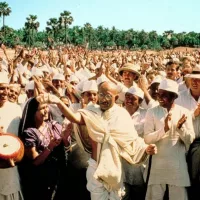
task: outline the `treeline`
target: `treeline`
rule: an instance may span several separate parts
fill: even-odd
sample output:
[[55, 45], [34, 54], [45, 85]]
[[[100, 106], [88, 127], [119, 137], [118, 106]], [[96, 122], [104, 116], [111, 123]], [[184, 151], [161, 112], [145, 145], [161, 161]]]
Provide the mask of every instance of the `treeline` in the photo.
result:
[[0, 40], [8, 46], [11, 47], [18, 45], [37, 47], [44, 49], [48, 48], [50, 46], [67, 45], [80, 46], [84, 46], [90, 49], [120, 49], [143, 50], [147, 49], [158, 50], [174, 48], [179, 46], [190, 47], [200, 47], [200, 33], [191, 32], [187, 33], [186, 32], [176, 33], [172, 30], [166, 31], [160, 36], [156, 31], [147, 32], [143, 31], [145, 30], [137, 31], [133, 29], [125, 30], [119, 30], [115, 27], [112, 27], [111, 29], [100, 26], [93, 28], [90, 23], [86, 23], [83, 27], [78, 26], [74, 26], [70, 27], [74, 20], [69, 11], [62, 12], [58, 18], [50, 18], [47, 22], [46, 30], [42, 31], [38, 31], [40, 24], [37, 20], [37, 15], [30, 15], [26, 19], [23, 29], [15, 30], [10, 27], [5, 25], [5, 17], [11, 14], [11, 9], [6, 2], [0, 2], [0, 16], [2, 17], [3, 25], [0, 31]]

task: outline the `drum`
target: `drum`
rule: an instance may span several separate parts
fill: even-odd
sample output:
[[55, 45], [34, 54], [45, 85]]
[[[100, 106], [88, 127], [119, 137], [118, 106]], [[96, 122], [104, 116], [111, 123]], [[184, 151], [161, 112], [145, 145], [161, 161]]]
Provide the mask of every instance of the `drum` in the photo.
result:
[[17, 162], [21, 161], [24, 155], [24, 146], [22, 142], [19, 137], [16, 136], [12, 134], [8, 133], [4, 133], [0, 135], [0, 160], [7, 161], [7, 160], [11, 160], [15, 162]]

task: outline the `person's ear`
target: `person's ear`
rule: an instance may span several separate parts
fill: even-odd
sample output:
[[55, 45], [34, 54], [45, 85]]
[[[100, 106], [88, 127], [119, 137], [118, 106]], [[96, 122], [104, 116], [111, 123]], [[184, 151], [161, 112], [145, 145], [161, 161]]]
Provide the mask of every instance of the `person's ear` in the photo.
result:
[[115, 102], [118, 100], [119, 96], [120, 95], [116, 95], [115, 98]]

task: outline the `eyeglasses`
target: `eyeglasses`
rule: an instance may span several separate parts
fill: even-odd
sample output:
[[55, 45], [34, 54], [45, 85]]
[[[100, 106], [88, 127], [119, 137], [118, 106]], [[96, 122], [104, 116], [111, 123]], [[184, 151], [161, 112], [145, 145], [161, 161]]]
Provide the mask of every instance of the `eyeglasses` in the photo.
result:
[[112, 95], [108, 94], [98, 93], [98, 97], [101, 98], [105, 98], [107, 100], [111, 100], [112, 99]]

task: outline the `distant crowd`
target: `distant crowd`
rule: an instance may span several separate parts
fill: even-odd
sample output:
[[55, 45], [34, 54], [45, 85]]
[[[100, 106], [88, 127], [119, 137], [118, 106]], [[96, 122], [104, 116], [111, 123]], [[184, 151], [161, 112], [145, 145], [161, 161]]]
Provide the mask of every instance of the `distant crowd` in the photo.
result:
[[160, 200], [164, 199], [175, 200], [199, 199], [200, 177], [199, 169], [200, 157], [199, 149], [200, 127], [200, 54], [199, 50], [189, 51], [167, 51], [149, 53], [145, 51], [113, 50], [109, 51], [90, 50], [80, 47], [64, 47], [52, 48], [46, 51], [35, 48], [27, 49], [18, 45], [13, 56], [9, 55], [6, 46], [2, 44], [1, 49], [4, 55], [0, 59], [0, 134], [11, 133], [19, 137], [24, 144], [25, 150], [23, 159], [14, 165], [0, 158], [0, 200], [61, 200], [65, 199], [82, 200]]

